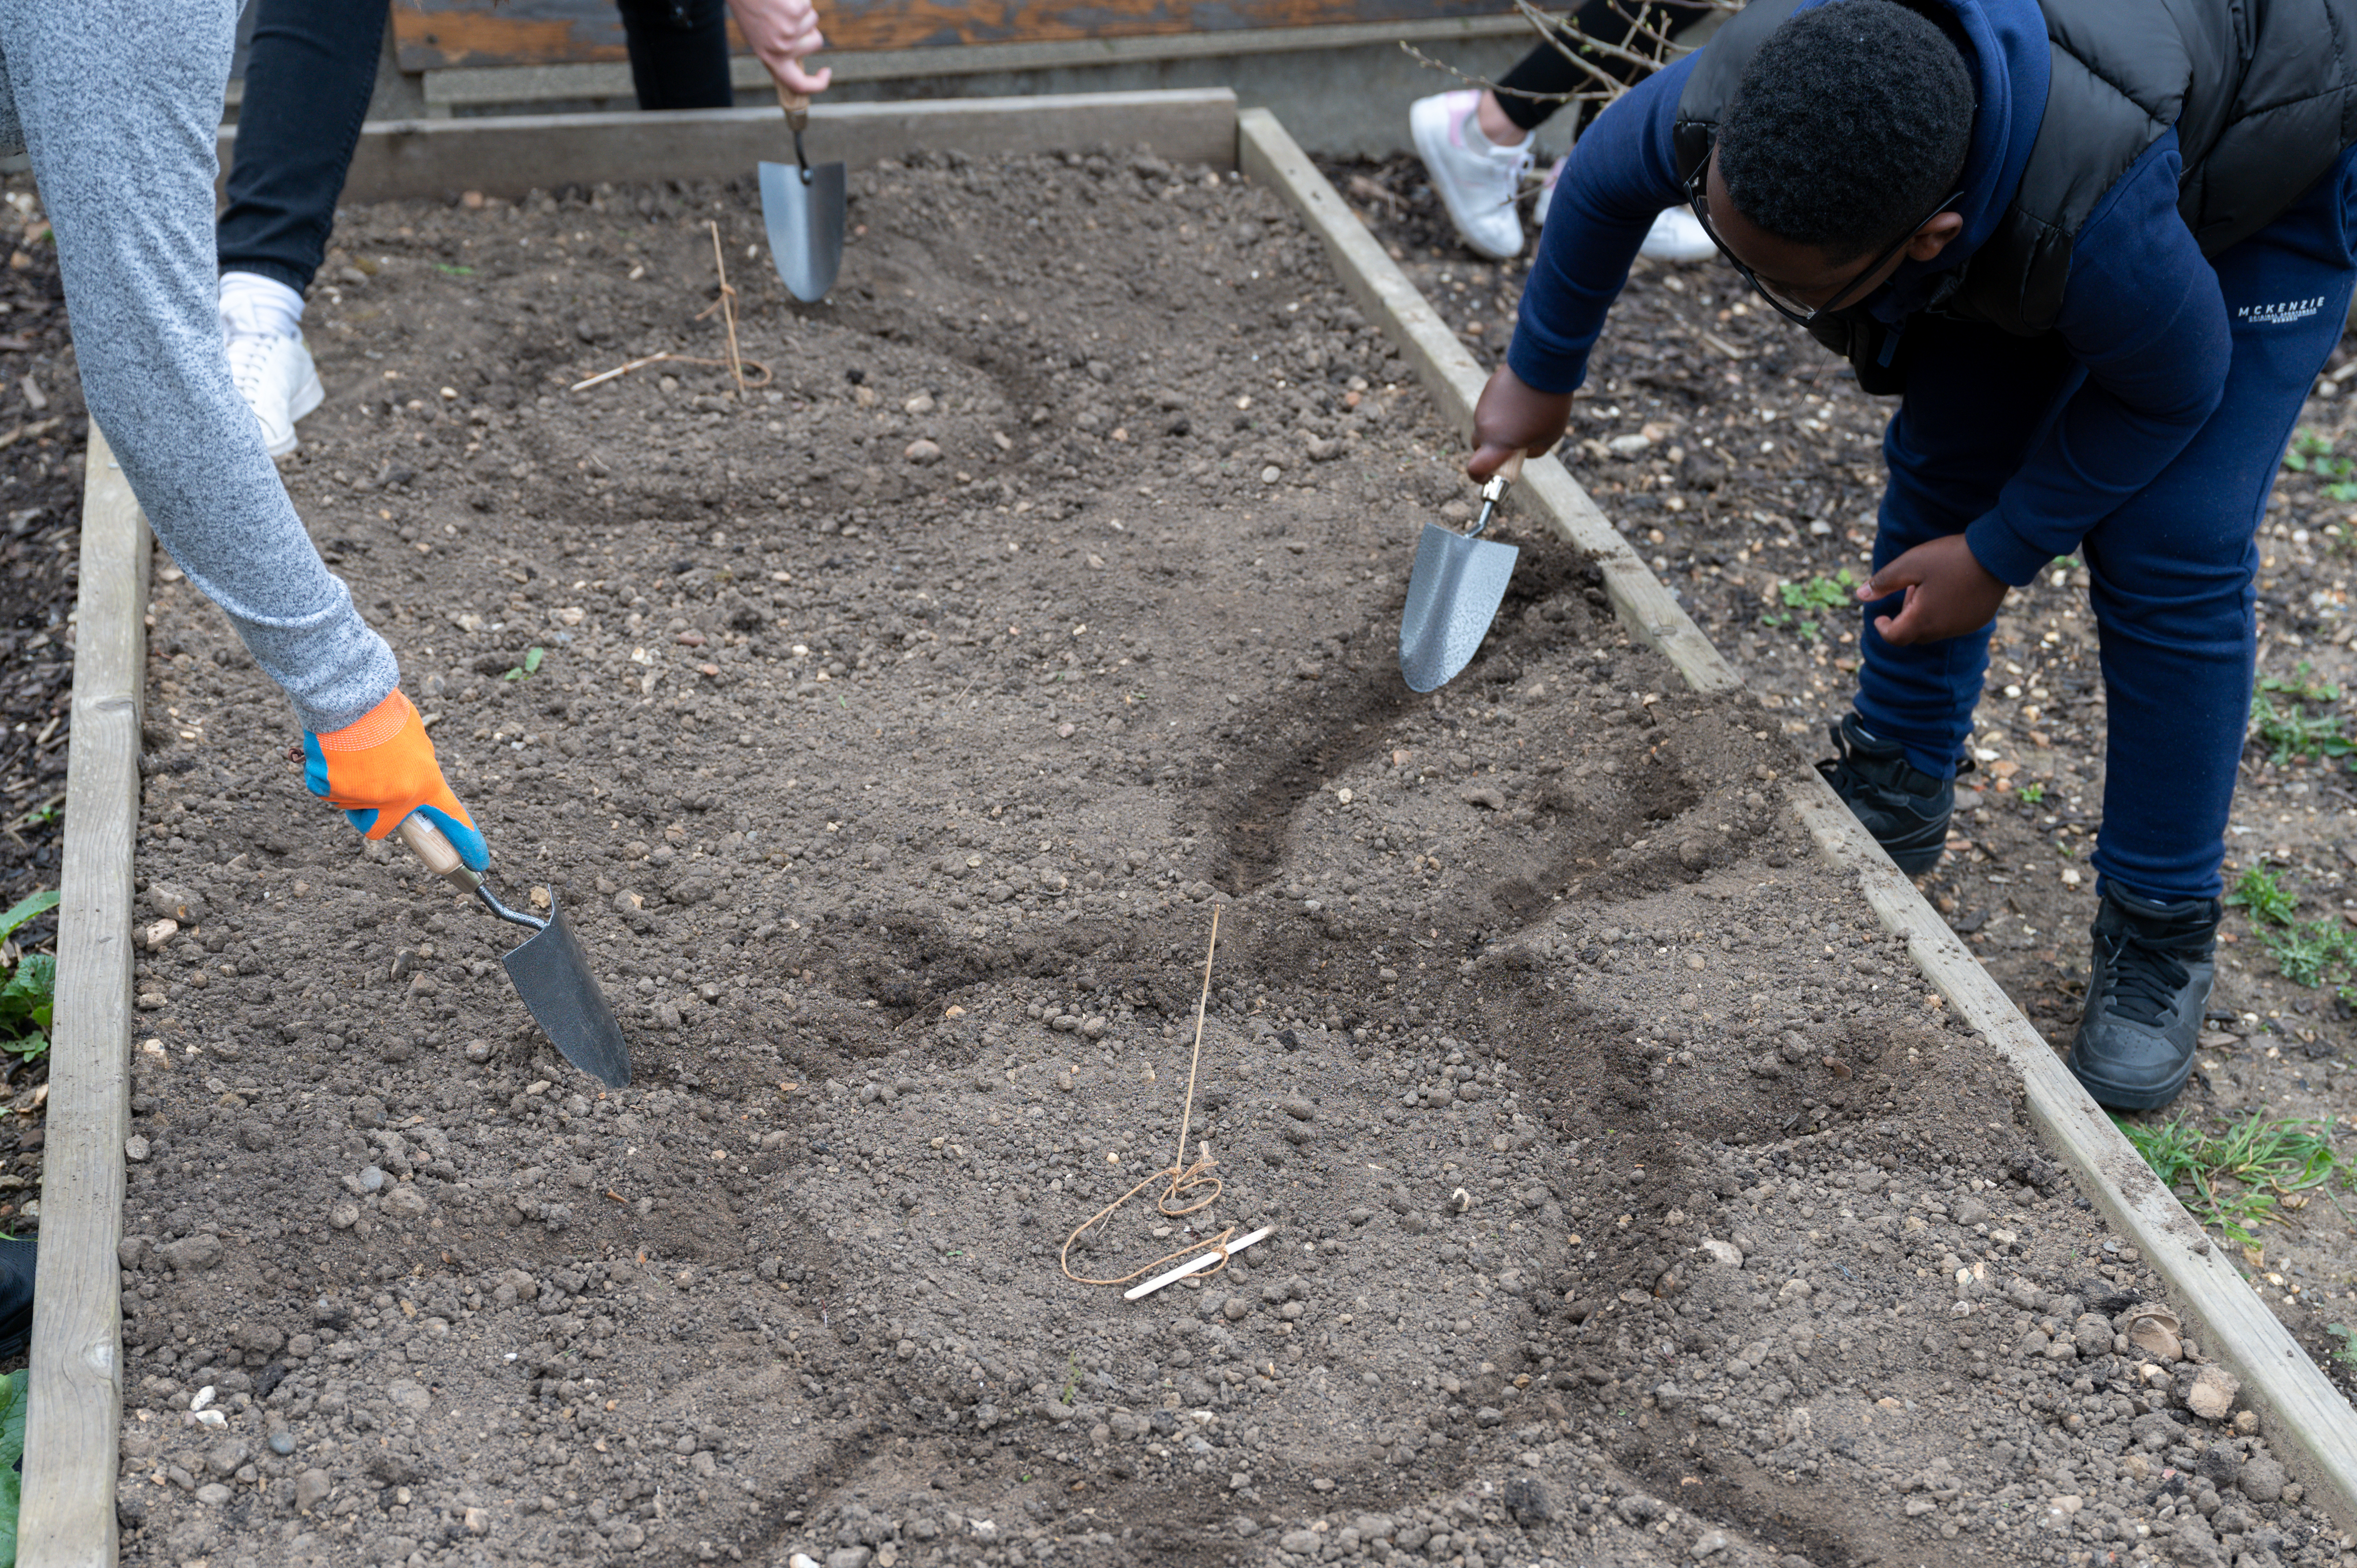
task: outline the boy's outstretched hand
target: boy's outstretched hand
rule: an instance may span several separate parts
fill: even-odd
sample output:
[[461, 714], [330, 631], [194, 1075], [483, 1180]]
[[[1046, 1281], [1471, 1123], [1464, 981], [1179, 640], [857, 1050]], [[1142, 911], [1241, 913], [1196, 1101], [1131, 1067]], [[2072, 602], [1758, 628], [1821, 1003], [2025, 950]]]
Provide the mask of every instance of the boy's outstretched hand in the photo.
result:
[[1524, 384], [1510, 367], [1501, 363], [1484, 388], [1474, 413], [1474, 452], [1465, 467], [1469, 477], [1483, 481], [1518, 450], [1532, 456], [1542, 456], [1560, 440], [1567, 426], [1572, 395], [1540, 392]]
[[1899, 615], [1875, 617], [1874, 628], [1886, 641], [1901, 646], [1943, 640], [1977, 630], [1993, 620], [2009, 587], [1980, 565], [1961, 533], [1927, 542], [1893, 559], [1857, 590], [1858, 602], [1868, 603], [1902, 589], [1906, 594]]

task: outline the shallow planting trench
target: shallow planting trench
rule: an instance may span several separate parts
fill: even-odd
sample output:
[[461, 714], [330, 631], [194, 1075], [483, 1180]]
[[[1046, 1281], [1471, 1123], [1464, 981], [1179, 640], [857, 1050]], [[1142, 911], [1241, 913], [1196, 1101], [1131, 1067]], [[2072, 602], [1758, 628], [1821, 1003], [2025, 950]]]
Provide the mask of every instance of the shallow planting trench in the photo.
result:
[[[2340, 1547], [2125, 1249], [2037, 1150], [1993, 1053], [1948, 1020], [1860, 900], [1810, 854], [1781, 798], [1797, 759], [1750, 698], [1698, 699], [1621, 631], [1582, 561], [1534, 543], [1481, 660], [1436, 699], [1408, 698], [1393, 666], [1403, 575], [1420, 520], [1464, 505], [1450, 440], [1270, 193], [1125, 154], [886, 168], [860, 177], [839, 303], [799, 311], [742, 262], [744, 349], [775, 377], [740, 403], [723, 369], [679, 360], [573, 393], [586, 376], [654, 351], [718, 358], [708, 221], [742, 258], [758, 228], [744, 191], [574, 191], [522, 207], [360, 209], [314, 328], [334, 391], [288, 473], [306, 518], [389, 634], [512, 892], [547, 887], [575, 916], [634, 1039], [639, 1081], [603, 1096], [541, 1046], [496, 966], [503, 936], [394, 855], [361, 849], [253, 735], [271, 701], [211, 612], [162, 574], [155, 614], [126, 1293], [125, 1557], [139, 1563], [1039, 1562], [1774, 1563], [2331, 1560]], [[1172, 1220], [1131, 1203], [1071, 1272], [1110, 1278], [1231, 1225], [1276, 1230], [1224, 1272], [1131, 1304], [1059, 1268], [1067, 1235], [1173, 1156], [1212, 907], [1224, 911], [1189, 1142], [1225, 1184], [1214, 1206]]]

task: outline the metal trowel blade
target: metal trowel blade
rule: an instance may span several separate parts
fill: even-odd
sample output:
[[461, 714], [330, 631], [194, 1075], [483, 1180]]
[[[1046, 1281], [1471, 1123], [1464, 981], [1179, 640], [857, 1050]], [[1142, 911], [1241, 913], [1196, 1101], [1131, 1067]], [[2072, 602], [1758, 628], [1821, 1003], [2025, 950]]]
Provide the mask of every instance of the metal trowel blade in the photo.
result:
[[617, 1021], [597, 983], [588, 960], [564, 915], [553, 887], [546, 927], [504, 957], [504, 966], [522, 1000], [549, 1039], [568, 1061], [612, 1088], [625, 1087], [632, 1080], [628, 1048]]
[[1418, 693], [1433, 691], [1458, 674], [1472, 660], [1495, 617], [1519, 554], [1517, 547], [1466, 537], [1427, 521], [1423, 530], [1406, 593], [1400, 634], [1400, 666], [1406, 684]]
[[823, 298], [836, 280], [844, 250], [846, 220], [845, 166], [840, 162], [818, 165], [805, 172], [798, 166], [764, 161], [759, 166], [764, 220], [774, 264], [781, 282], [797, 300], [813, 304]]

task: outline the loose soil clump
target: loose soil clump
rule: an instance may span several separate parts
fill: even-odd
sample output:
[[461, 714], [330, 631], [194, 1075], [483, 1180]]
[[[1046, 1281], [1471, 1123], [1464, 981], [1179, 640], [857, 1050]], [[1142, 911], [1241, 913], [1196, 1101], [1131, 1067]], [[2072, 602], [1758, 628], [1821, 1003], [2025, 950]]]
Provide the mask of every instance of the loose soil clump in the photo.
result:
[[[2027, 1133], [2014, 1084], [1987, 1045], [1948, 1020], [1850, 886], [1812, 857], [1782, 797], [1799, 760], [1752, 698], [1699, 699], [1617, 626], [1588, 564], [1534, 541], [1481, 659], [1428, 700], [1401, 690], [1393, 641], [1415, 527], [1466, 499], [1448, 438], [1270, 192], [1134, 154], [888, 166], [858, 178], [839, 303], [803, 310], [741, 267], [746, 349], [776, 377], [742, 403], [711, 366], [651, 367], [576, 395], [564, 387], [647, 352], [716, 357], [706, 221], [741, 255], [759, 228], [743, 190], [585, 191], [479, 209], [387, 207], [346, 215], [347, 271], [313, 307], [333, 396], [288, 473], [303, 512], [390, 635], [511, 892], [562, 898], [633, 1036], [638, 1082], [601, 1095], [541, 1043], [496, 967], [511, 937], [382, 846], [364, 850], [252, 736], [274, 700], [207, 607], [167, 585], [155, 607], [156, 743], [138, 853], [143, 900], [181, 928], [143, 956], [126, 1233], [125, 1559], [144, 1563], [1023, 1562], [2014, 1563], [2122, 1553], [2163, 1536], [2181, 1561], [2326, 1561], [2337, 1549], [2231, 1387]], [[1175, 1155], [1211, 905], [1225, 908], [1190, 1142], [1225, 1184], [1215, 1206], [1173, 1220], [1137, 1201], [1073, 1254], [1075, 1273], [1111, 1278], [1233, 1226], [1276, 1230], [1222, 1271], [1133, 1304], [1058, 1269], [1066, 1235]]]

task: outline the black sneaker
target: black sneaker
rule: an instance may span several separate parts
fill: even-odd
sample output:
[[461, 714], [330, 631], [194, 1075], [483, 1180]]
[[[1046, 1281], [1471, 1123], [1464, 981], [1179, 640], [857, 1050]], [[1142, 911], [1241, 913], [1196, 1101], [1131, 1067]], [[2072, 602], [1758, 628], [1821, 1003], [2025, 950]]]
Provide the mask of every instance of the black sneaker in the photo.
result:
[[1877, 739], [1852, 713], [1829, 731], [1837, 757], [1817, 763], [1818, 770], [1903, 873], [1912, 877], [1932, 870], [1941, 858], [1953, 806], [1954, 782], [1925, 773], [1909, 762], [1900, 744]]
[[31, 1331], [38, 1242], [35, 1238], [0, 1240], [0, 1361], [25, 1354]]
[[2178, 1097], [2190, 1074], [2214, 974], [2214, 949], [2222, 906], [2213, 898], [2161, 904], [2107, 887], [2092, 929], [2093, 947], [2086, 1005], [2067, 1065], [2099, 1105], [2124, 1112], [2159, 1109]]

